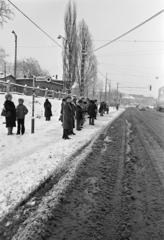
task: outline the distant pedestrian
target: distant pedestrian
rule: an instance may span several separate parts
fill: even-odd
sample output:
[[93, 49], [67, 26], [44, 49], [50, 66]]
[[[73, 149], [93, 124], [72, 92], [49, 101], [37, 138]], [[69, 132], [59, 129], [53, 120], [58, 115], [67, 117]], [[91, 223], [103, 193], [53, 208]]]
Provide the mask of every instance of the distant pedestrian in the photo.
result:
[[27, 107], [22, 103], [24, 103], [24, 99], [20, 98], [19, 97], [18, 102], [19, 103], [16, 109], [16, 113], [17, 125], [17, 134], [18, 136], [21, 132], [22, 136], [25, 132], [25, 116], [28, 112], [28, 111]]
[[76, 108], [76, 130], [79, 131], [81, 130], [81, 128], [83, 117], [82, 102], [81, 98], [77, 103]]
[[88, 107], [89, 122], [90, 125], [94, 125], [94, 120], [96, 116], [97, 108], [97, 107], [94, 101], [92, 100], [91, 99]]
[[106, 104], [106, 109], [105, 110], [108, 115], [109, 113], [109, 106], [110, 105]]
[[104, 114], [104, 109], [105, 111], [104, 106], [104, 102], [101, 102], [100, 105], [99, 110], [100, 116], [103, 116]]
[[95, 99], [94, 102], [95, 103], [97, 108], [96, 107], [96, 112], [95, 119], [97, 119], [98, 107], [97, 99]]
[[9, 92], [5, 97], [6, 101], [4, 103], [4, 107], [3, 111], [1, 115], [5, 116], [6, 120], [6, 127], [8, 130], [8, 135], [12, 135], [13, 133], [13, 127], [17, 126], [16, 125], [16, 109], [14, 103], [12, 101], [12, 96]]
[[46, 121], [50, 121], [52, 114], [52, 110], [51, 109], [52, 107], [50, 102], [47, 98], [44, 103], [45, 112], [44, 116], [45, 114], [45, 117]]
[[119, 108], [119, 103], [117, 103], [116, 105], [116, 109], [118, 112]]

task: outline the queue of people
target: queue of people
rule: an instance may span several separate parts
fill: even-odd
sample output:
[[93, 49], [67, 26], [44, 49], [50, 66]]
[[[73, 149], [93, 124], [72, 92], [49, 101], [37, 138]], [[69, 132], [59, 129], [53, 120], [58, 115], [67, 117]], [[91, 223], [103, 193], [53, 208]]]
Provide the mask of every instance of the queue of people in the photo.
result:
[[[62, 99], [60, 115], [59, 119], [62, 123], [63, 131], [62, 139], [70, 139], [70, 135], [75, 135], [74, 129], [76, 128], [77, 131], [81, 131], [85, 122], [87, 117], [89, 120], [89, 125], [94, 125], [97, 118], [98, 111], [98, 107], [97, 100], [92, 100], [83, 98], [77, 99], [76, 96], [71, 97], [71, 94]], [[8, 131], [8, 135], [13, 135], [13, 128], [17, 126], [17, 135], [24, 134], [25, 132], [25, 117], [28, 113], [28, 110], [24, 103], [23, 97], [18, 99], [18, 103], [17, 107], [12, 100], [12, 96], [9, 92], [5, 97], [4, 107], [2, 111], [1, 115], [5, 117], [6, 121], [6, 127]], [[50, 101], [47, 98], [44, 103], [44, 112], [45, 120], [50, 122], [52, 114], [52, 106]], [[101, 117], [105, 112], [109, 113], [109, 109], [108, 105], [104, 102], [100, 103], [99, 112]]]
[[90, 125], [94, 125], [94, 120], [96, 119], [97, 113], [97, 100], [91, 100], [82, 98], [78, 99], [74, 96], [73, 99], [70, 95], [68, 96], [62, 100], [61, 107], [61, 114], [59, 119], [62, 123], [63, 129], [63, 139], [70, 139], [69, 135], [75, 135], [74, 130], [75, 126], [77, 131], [81, 131], [83, 127], [84, 123], [86, 119], [86, 115], [88, 115]]

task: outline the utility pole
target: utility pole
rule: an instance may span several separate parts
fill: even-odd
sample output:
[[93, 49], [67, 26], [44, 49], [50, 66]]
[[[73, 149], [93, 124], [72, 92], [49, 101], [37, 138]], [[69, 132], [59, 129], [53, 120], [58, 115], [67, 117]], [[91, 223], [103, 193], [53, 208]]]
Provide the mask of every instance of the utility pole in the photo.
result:
[[107, 85], [108, 79], [107, 78], [107, 74], [106, 72], [106, 76], [105, 87], [105, 103], [107, 99]]
[[4, 79], [6, 83], [6, 62], [4, 62]]
[[33, 134], [34, 133], [35, 125], [35, 124], [34, 109], [35, 111], [34, 107], [35, 101], [35, 78], [33, 75], [33, 88], [32, 92], [33, 90], [32, 95], [32, 112], [31, 127], [31, 133]]
[[117, 101], [116, 99], [118, 105], [118, 99], [119, 87], [119, 83], [117, 81], [117, 99], [116, 97]]
[[14, 33], [15, 43], [15, 52], [14, 65], [14, 77], [16, 81], [17, 75], [17, 35], [14, 30], [13, 32], [12, 30], [13, 35]]
[[110, 79], [108, 86], [109, 89], [108, 94], [108, 105], [110, 105], [111, 99], [111, 81]]

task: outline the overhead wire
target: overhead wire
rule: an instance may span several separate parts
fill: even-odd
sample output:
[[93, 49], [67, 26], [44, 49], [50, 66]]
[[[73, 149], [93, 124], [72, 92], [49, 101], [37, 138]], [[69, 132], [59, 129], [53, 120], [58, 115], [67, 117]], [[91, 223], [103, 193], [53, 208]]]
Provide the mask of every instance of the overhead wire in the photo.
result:
[[142, 22], [126, 32], [117, 37], [110, 41], [97, 48], [94, 50], [95, 52], [115, 42], [127, 35], [132, 32], [139, 28], [145, 24], [158, 16], [164, 12], [164, 9], [162, 9], [162, 10], [158, 12], [149, 18]]
[[51, 40], [59, 47], [62, 48], [62, 46], [48, 33], [44, 30], [35, 22], [29, 17], [19, 8], [11, 1], [9, 0], [8, 1], [16, 10], [17, 8], [17, 12], [18, 11], [27, 19], [34, 25], [43, 33]]

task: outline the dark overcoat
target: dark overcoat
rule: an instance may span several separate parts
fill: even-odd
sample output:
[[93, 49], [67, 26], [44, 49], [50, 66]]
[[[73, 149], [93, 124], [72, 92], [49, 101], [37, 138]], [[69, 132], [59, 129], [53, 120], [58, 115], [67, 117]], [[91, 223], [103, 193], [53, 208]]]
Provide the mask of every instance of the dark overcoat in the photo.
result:
[[52, 104], [48, 101], [45, 101], [44, 105], [45, 111], [45, 117], [48, 117], [52, 116], [51, 105]]
[[9, 127], [15, 127], [16, 125], [16, 109], [14, 103], [12, 101], [6, 100], [4, 104], [4, 106], [6, 113], [6, 117], [5, 115], [6, 119], [6, 125], [7, 129]]
[[77, 105], [76, 108], [76, 119], [78, 120], [82, 120], [83, 116], [83, 111], [81, 106], [79, 105]]
[[88, 114], [90, 118], [95, 118], [96, 117], [97, 107], [95, 103], [91, 102], [88, 107]]
[[73, 129], [74, 125], [73, 118], [73, 114], [72, 107], [70, 103], [65, 103], [63, 107], [63, 128], [67, 130], [69, 130]]

